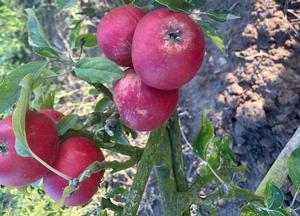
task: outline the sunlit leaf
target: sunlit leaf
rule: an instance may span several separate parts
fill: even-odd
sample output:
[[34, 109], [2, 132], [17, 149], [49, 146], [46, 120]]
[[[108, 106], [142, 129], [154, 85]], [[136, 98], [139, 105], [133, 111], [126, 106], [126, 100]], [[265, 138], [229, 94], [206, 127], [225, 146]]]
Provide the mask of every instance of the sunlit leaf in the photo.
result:
[[289, 176], [291, 179], [294, 185], [297, 190], [300, 190], [300, 148], [299, 148], [295, 150], [294, 150], [290, 156], [288, 160], [288, 172]]
[[216, 27], [209, 23], [204, 21], [198, 21], [198, 23], [207, 36], [208, 36], [223, 53], [226, 53], [224, 42], [224, 40], [223, 36], [219, 30]]
[[189, 12], [193, 10], [194, 9], [194, 5], [186, 1], [182, 0], [157, 0], [155, 1], [173, 10], [183, 12]]
[[45, 57], [51, 58], [55, 58], [59, 57], [59, 55], [57, 51], [52, 47], [51, 46], [41, 25], [33, 10], [28, 8], [28, 9], [24, 10], [27, 12], [28, 16], [27, 24], [28, 38], [28, 42], [31, 47], [32, 47], [34, 52], [39, 55]]
[[57, 127], [59, 136], [61, 136], [63, 135], [70, 129], [78, 130], [82, 128], [83, 126], [78, 116], [74, 115], [69, 115], [64, 117], [57, 123]]
[[210, 144], [214, 136], [214, 128], [212, 124], [208, 118], [207, 113], [208, 115], [208, 111], [206, 110], [207, 111], [203, 111], [202, 116], [201, 127], [199, 132], [196, 138], [193, 143], [193, 149], [194, 151], [201, 159], [206, 160], [206, 156], [208, 147]]
[[243, 206], [241, 210], [241, 216], [269, 216], [268, 212], [258, 207], [251, 205], [253, 204], [248, 204], [244, 206]]
[[0, 112], [3, 112], [9, 108], [14, 105], [18, 98], [20, 90], [19, 82], [27, 75], [30, 73], [34, 74], [33, 75], [34, 80], [35, 79], [39, 76], [40, 72], [44, 69], [47, 64], [47, 62], [43, 61], [39, 61], [35, 62], [32, 62], [21, 66], [16, 69], [10, 73], [1, 81], [0, 82], [0, 90], [1, 88], [0, 95]]
[[33, 75], [28, 73], [20, 83], [21, 89], [20, 97], [17, 103], [16, 108], [13, 114], [12, 119], [13, 130], [16, 138], [15, 147], [16, 150], [19, 155], [23, 157], [31, 157], [30, 151], [29, 148], [26, 137], [25, 128], [25, 122], [26, 114], [28, 107], [32, 90], [33, 80]]
[[76, 38], [75, 47], [79, 48], [82, 45], [87, 48], [92, 48], [97, 46], [97, 42], [96, 35], [92, 34], [82, 34], [84, 35], [80, 35]]
[[75, 70], [76, 75], [78, 78], [91, 83], [100, 83], [102, 84], [112, 82], [122, 78], [124, 74], [120, 68], [115, 64], [111, 61], [103, 57], [96, 57], [92, 58], [84, 58], [77, 63]]
[[223, 23], [232, 20], [237, 19], [241, 18], [240, 17], [239, 13], [235, 12], [236, 11], [226, 10], [217, 9], [213, 10], [210, 10], [204, 13], [208, 15], [208, 17], [217, 22]]

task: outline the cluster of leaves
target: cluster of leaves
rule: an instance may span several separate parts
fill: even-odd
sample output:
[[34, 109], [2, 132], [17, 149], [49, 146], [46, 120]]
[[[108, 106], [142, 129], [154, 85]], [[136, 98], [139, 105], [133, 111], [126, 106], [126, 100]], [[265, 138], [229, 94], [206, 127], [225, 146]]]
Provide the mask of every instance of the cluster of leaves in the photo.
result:
[[[214, 130], [214, 126], [208, 118], [207, 114], [207, 110], [202, 113], [202, 119], [201, 128], [196, 138], [193, 143], [193, 147], [194, 151], [206, 164], [201, 168], [200, 174], [203, 176], [211, 174], [211, 170], [217, 170], [223, 168], [227, 168], [231, 166], [235, 166], [236, 164], [235, 156], [231, 148], [232, 146], [232, 142], [231, 137], [227, 134], [222, 137], [215, 136]], [[210, 145], [212, 148], [208, 151]]]
[[253, 216], [260, 215], [265, 216], [263, 215], [269, 216], [267, 215], [277, 216], [298, 215], [299, 206], [294, 206], [300, 190], [300, 170], [299, 166], [300, 160], [300, 147], [292, 153], [288, 159], [287, 163], [288, 167], [288, 174], [296, 190], [296, 192], [292, 201], [288, 207], [283, 205], [284, 198], [284, 194], [281, 189], [277, 186], [271, 181], [267, 183], [264, 193], [264, 203], [252, 203], [248, 204], [242, 208], [242, 216]]
[[[207, 110], [202, 115], [202, 119], [201, 128], [193, 144], [194, 151], [204, 162], [204, 166], [201, 167], [200, 174], [203, 178], [204, 177], [210, 174], [216, 174], [218, 170], [231, 167], [236, 165], [234, 154], [231, 149], [231, 145], [232, 143], [230, 138], [227, 134], [221, 138], [214, 135], [214, 128], [207, 116]], [[295, 202], [299, 194], [300, 188], [300, 170], [299, 166], [300, 160], [300, 148], [297, 148], [291, 155], [288, 160], [288, 174], [296, 190], [293, 200], [289, 206], [283, 206], [284, 196], [282, 190], [271, 181], [267, 183], [262, 199], [246, 204], [241, 210], [241, 215], [244, 216], [287, 216], [292, 214], [297, 215], [297, 211], [299, 211], [299, 207], [294, 207]], [[230, 179], [224, 181], [220, 177], [219, 182], [230, 189], [233, 185]], [[224, 194], [226, 199], [226, 190]], [[214, 207], [206, 210], [214, 209]]]
[[272, 216], [289, 216], [290, 214], [287, 210], [282, 208], [283, 206], [284, 195], [282, 191], [276, 185], [271, 182], [268, 182], [264, 194], [264, 205], [261, 204], [263, 203], [251, 203], [244, 206], [241, 210], [241, 215], [244, 216], [257, 216], [255, 215], [267, 216], [271, 215]]

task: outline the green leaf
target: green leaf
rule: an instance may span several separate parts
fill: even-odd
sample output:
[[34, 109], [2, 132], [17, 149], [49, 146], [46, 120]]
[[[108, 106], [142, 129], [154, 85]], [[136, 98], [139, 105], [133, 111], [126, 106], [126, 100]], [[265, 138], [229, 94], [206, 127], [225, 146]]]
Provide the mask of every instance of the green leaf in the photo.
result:
[[199, 171], [200, 177], [204, 177], [204, 176], [208, 175], [209, 171], [209, 167], [208, 169], [207, 165], [203, 165], [205, 164], [201, 165]]
[[211, 38], [211, 39], [220, 50], [224, 53], [226, 53], [224, 42], [224, 40], [223, 36], [217, 28], [211, 24], [207, 22], [203, 21], [198, 21], [198, 23], [207, 36]]
[[105, 194], [105, 197], [108, 198], [115, 198], [116, 196], [125, 194], [127, 191], [126, 189], [122, 188], [118, 187], [120, 188], [117, 188]]
[[220, 23], [224, 23], [228, 21], [236, 19], [240, 19], [240, 17], [239, 13], [235, 12], [236, 11], [226, 10], [217, 9], [215, 10], [210, 10], [204, 13], [208, 15], [208, 17], [215, 21]]
[[[211, 167], [213, 170], [217, 170], [220, 166], [220, 155], [216, 152], [212, 152], [214, 153], [211, 153], [207, 161], [207, 162]], [[201, 164], [200, 171], [200, 176], [203, 177], [207, 175], [212, 173], [212, 172], [208, 165], [204, 164], [202, 166]]]
[[101, 210], [100, 215], [101, 216], [108, 216], [107, 210], [106, 209], [102, 209], [104, 210]]
[[77, 48], [81, 47], [81, 44], [83, 44], [83, 47], [89, 48], [93, 48], [97, 46], [97, 40], [96, 35], [92, 34], [82, 34], [84, 35], [79, 35], [76, 39], [75, 43], [75, 47]]
[[74, 27], [72, 27], [72, 30], [70, 34], [71, 47], [74, 49], [76, 46], [76, 40], [78, 36], [80, 31], [81, 25], [83, 22], [83, 20], [77, 20], [73, 22]]
[[84, 58], [77, 63], [75, 70], [76, 75], [78, 78], [91, 83], [100, 83], [102, 84], [112, 82], [122, 78], [124, 74], [118, 66], [111, 61], [103, 57], [96, 57], [94, 58]]
[[288, 163], [288, 172], [289, 176], [291, 179], [296, 189], [299, 190], [300, 188], [300, 153], [300, 148], [299, 148], [295, 150], [294, 150], [290, 156], [287, 163]]
[[278, 209], [270, 211], [269, 210], [269, 215], [274, 216], [291, 216], [291, 214], [287, 211], [284, 209]]
[[123, 129], [121, 121], [118, 118], [115, 123], [113, 129], [112, 127], [113, 133], [113, 137], [111, 137], [111, 140], [113, 140], [121, 144], [127, 144], [125, 145], [129, 144], [129, 142], [127, 138]]
[[264, 200], [265, 204], [268, 209], [273, 210], [280, 208], [283, 202], [284, 196], [282, 191], [276, 185], [269, 181], [264, 192]]
[[25, 11], [27, 12], [28, 16], [27, 24], [28, 38], [28, 42], [30, 46], [32, 46], [34, 52], [39, 55], [44, 57], [53, 58], [57, 58], [59, 55], [55, 49], [51, 47], [51, 46], [43, 30], [41, 25], [38, 20], [33, 10], [31, 9], [26, 9]]
[[48, 47], [33, 47], [33, 52], [42, 57], [47, 57], [53, 59], [55, 59], [59, 57], [59, 56], [56, 50], [52, 48]]
[[109, 107], [109, 106], [111, 103], [112, 102], [109, 98], [105, 97], [98, 101], [97, 105], [96, 103], [95, 112], [104, 112], [107, 107]]
[[65, 199], [71, 195], [72, 193], [76, 191], [76, 189], [73, 185], [69, 184], [68, 186], [64, 188], [62, 196], [60, 200], [56, 203], [55, 207], [57, 208], [61, 208], [64, 204]]
[[44, 69], [47, 64], [47, 62], [43, 61], [39, 61], [35, 62], [32, 62], [21, 66], [16, 69], [6, 76], [4, 80], [0, 81], [0, 102], [1, 100], [0, 107], [0, 112], [3, 112], [9, 108], [14, 105], [18, 98], [20, 90], [19, 82], [27, 75], [30, 73], [34, 74], [34, 79], [36, 79], [40, 73], [41, 70]]
[[153, 4], [153, 2], [156, 0], [135, 0], [131, 3], [139, 7], [142, 7], [143, 8]]
[[234, 152], [232, 150], [232, 140], [230, 136], [231, 135], [226, 134], [221, 138], [217, 137], [214, 141], [214, 145], [219, 155], [220, 154], [222, 158], [223, 159], [231, 164], [236, 164], [236, 161]]
[[90, 88], [88, 93], [92, 95], [99, 95], [99, 91], [95, 88], [91, 88], [91, 90]]
[[220, 164], [220, 157], [218, 153], [217, 152], [213, 152], [209, 157], [208, 162], [213, 169], [213, 170], [217, 170], [219, 168]]
[[47, 68], [45, 68], [39, 73], [39, 77], [35, 80], [33, 87], [33, 89], [34, 89], [48, 85], [53, 82], [53, 81], [57, 76], [57, 74], [51, 70]]
[[75, 5], [77, 1], [78, 0], [55, 0], [56, 8], [57, 6], [58, 10], [63, 10], [71, 7]]
[[26, 114], [28, 107], [32, 90], [31, 90], [33, 83], [33, 75], [31, 74], [27, 74], [20, 83], [21, 87], [22, 87], [21, 90], [20, 97], [17, 103], [16, 108], [13, 114], [12, 119], [13, 130], [16, 138], [15, 147], [16, 150], [19, 155], [23, 157], [31, 157], [30, 150], [27, 142], [25, 130], [25, 120]]
[[28, 16], [27, 27], [29, 36], [28, 39], [29, 45], [35, 47], [50, 47], [49, 41], [48, 40], [37, 18], [33, 10], [31, 9], [26, 9], [25, 11], [27, 12]]
[[155, 1], [171, 9], [172, 10], [182, 12], [190, 12], [194, 9], [194, 5], [186, 1], [182, 0], [157, 0]]
[[259, 207], [256, 207], [251, 204], [246, 204], [248, 205], [243, 206], [241, 210], [241, 216], [269, 216], [268, 212], [264, 210]]
[[80, 121], [79, 117], [75, 115], [69, 115], [64, 117], [57, 123], [57, 127], [59, 136], [61, 136], [67, 132], [70, 129], [78, 130], [82, 128], [83, 126], [81, 122]]
[[208, 0], [192, 0], [191, 3], [192, 4], [193, 4], [195, 9], [198, 9], [204, 6], [207, 1]]
[[55, 94], [55, 90], [50, 92], [46, 95], [46, 97], [45, 98], [41, 98], [41, 100], [39, 102], [39, 108], [40, 110], [47, 109], [52, 109], [54, 108]]
[[203, 160], [206, 161], [206, 156], [208, 147], [210, 144], [214, 136], [214, 128], [212, 124], [208, 118], [207, 113], [208, 115], [208, 111], [206, 109], [202, 114], [202, 118], [200, 131], [197, 136], [193, 143], [193, 149], [196, 154]]
[[51, 85], [55, 77], [58, 75], [51, 70], [49, 69], [44, 69], [41, 73], [39, 77], [35, 82], [33, 86], [34, 98], [34, 99], [31, 106], [35, 109], [39, 110], [44, 109], [52, 109], [54, 105], [54, 101], [55, 91], [54, 85]]

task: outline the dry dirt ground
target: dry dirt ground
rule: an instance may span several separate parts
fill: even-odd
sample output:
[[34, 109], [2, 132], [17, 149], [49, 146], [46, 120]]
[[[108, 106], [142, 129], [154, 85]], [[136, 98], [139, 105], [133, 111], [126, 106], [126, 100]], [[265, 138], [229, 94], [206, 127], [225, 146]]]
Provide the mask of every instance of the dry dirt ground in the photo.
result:
[[[300, 124], [300, 36], [300, 24], [293, 24], [292, 20], [300, 17], [300, 1], [289, 1], [262, 0], [251, 0], [243, 1], [227, 0], [220, 4], [211, 5], [226, 8], [234, 7], [241, 15], [241, 19], [222, 26], [226, 45], [228, 49], [228, 56], [224, 56], [208, 41], [206, 61], [197, 77], [181, 91], [181, 108], [188, 111], [190, 115], [182, 118], [188, 140], [192, 140], [199, 128], [200, 112], [205, 108], [212, 108], [211, 118], [214, 122], [218, 133], [229, 132], [234, 138], [234, 150], [240, 162], [247, 165], [251, 171], [246, 174], [247, 182], [243, 185], [251, 190], [255, 189], [281, 150]], [[222, 209], [219, 215], [239, 215], [239, 203], [231, 203]], [[190, 166], [195, 159], [189, 153], [186, 157]], [[194, 175], [199, 165], [195, 164], [195, 169]], [[290, 199], [289, 193], [286, 199]]]

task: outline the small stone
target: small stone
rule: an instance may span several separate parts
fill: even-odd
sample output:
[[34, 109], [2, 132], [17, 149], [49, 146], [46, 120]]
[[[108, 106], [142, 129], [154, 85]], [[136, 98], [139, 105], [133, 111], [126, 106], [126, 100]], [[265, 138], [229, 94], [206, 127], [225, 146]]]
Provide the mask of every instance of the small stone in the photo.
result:
[[238, 95], [243, 93], [244, 91], [243, 89], [239, 84], [235, 83], [231, 85], [228, 87], [228, 92], [234, 94]]
[[224, 66], [227, 62], [227, 61], [224, 57], [221, 57], [219, 58], [217, 63], [222, 66], [223, 64]]
[[225, 77], [225, 81], [230, 84], [237, 83], [238, 82], [238, 78], [232, 73], [228, 73]]

